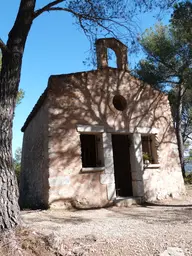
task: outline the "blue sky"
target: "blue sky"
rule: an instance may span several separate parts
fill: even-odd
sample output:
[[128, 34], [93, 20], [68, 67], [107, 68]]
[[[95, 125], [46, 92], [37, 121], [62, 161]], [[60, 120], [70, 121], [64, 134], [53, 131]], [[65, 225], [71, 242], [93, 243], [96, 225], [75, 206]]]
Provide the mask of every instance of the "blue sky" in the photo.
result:
[[[88, 51], [90, 47], [89, 42], [81, 30], [77, 28], [72, 17], [68, 14], [63, 12], [51, 13], [46, 13], [39, 17], [35, 20], [29, 35], [26, 46], [24, 55], [23, 62], [20, 86], [25, 92], [25, 96], [20, 105], [16, 108], [13, 129], [13, 153], [15, 149], [22, 146], [22, 138], [23, 134], [20, 130], [32, 108], [46, 87], [48, 79], [50, 75], [70, 73], [92, 69], [92, 67], [85, 66], [83, 62], [88, 55]], [[0, 17], [0, 37], [6, 41], [8, 33], [12, 26], [18, 10], [20, 0], [1, 0]], [[138, 22], [141, 27], [141, 31], [148, 27], [153, 26], [156, 21], [153, 17], [154, 13], [152, 14], [146, 14], [138, 16]], [[37, 8], [51, 1], [45, 0], [37, 0]], [[134, 56], [129, 56], [129, 60], [132, 64], [139, 58]], [[165, 23], [168, 19], [168, 16], [165, 16]]]

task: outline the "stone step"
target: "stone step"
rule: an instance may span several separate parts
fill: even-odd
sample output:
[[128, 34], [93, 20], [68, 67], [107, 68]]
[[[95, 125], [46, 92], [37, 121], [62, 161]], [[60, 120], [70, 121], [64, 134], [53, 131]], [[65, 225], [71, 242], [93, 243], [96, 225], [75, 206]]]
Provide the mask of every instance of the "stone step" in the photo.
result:
[[122, 207], [129, 207], [133, 205], [139, 205], [143, 203], [142, 197], [120, 197], [116, 198], [114, 202], [115, 206]]

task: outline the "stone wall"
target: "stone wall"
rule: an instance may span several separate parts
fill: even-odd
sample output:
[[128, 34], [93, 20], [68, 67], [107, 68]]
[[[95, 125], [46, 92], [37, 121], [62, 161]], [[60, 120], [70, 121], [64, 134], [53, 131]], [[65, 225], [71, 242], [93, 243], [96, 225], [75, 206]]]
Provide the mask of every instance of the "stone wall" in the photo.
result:
[[113, 50], [116, 56], [116, 60], [117, 68], [122, 70], [126, 70], [128, 69], [127, 52], [127, 48], [123, 43], [116, 39], [112, 38], [101, 38], [103, 39], [98, 39], [96, 42], [97, 61], [97, 63], [98, 69], [107, 68], [108, 66], [108, 54], [107, 49], [109, 48]]
[[[115, 190], [112, 151], [109, 149], [110, 141], [107, 142], [109, 154], [105, 150], [105, 171], [89, 173], [82, 173], [81, 153], [79, 134], [77, 130], [78, 125], [102, 126], [104, 130], [103, 136], [109, 139], [111, 133], [118, 133], [131, 134], [133, 139], [133, 145], [131, 150], [132, 158], [131, 162], [132, 170], [133, 189], [135, 196], [145, 196], [146, 200], [152, 201], [158, 199], [162, 199], [168, 196], [184, 193], [184, 187], [179, 160], [177, 144], [169, 105], [167, 96], [155, 90], [132, 77], [129, 72], [110, 68], [106, 68], [101, 70], [56, 76], [51, 76], [49, 83], [49, 99], [52, 104], [49, 110], [49, 139], [49, 151], [50, 175], [49, 179], [50, 191], [49, 204], [55, 204], [70, 201], [79, 201], [75, 203], [84, 207], [97, 207], [106, 205], [108, 200], [112, 200], [115, 196]], [[159, 159], [159, 166], [151, 169], [143, 169], [142, 157], [141, 140], [139, 140], [141, 134], [151, 134], [153, 129], [155, 135], [156, 134]], [[113, 97], [120, 94], [124, 96], [127, 101], [127, 108], [123, 111], [117, 111], [113, 105]]]
[[[102, 171], [91, 173], [92, 172], [84, 173], [82, 171], [80, 139], [80, 135], [77, 131], [74, 123], [73, 117], [68, 116], [64, 109], [60, 112], [56, 110], [56, 104], [53, 104], [50, 110], [49, 137], [49, 184], [50, 188], [49, 193], [49, 205], [52, 207], [62, 207], [67, 208], [72, 206], [78, 208], [97, 208], [108, 204], [106, 185], [102, 185], [100, 181], [100, 175]], [[69, 108], [71, 112], [74, 110]]]
[[[115, 38], [104, 38], [97, 40], [96, 45], [98, 70], [64, 75], [51, 76], [46, 90], [27, 119], [23, 127], [24, 135], [22, 161], [21, 200], [24, 205], [29, 205], [33, 207], [49, 206], [54, 207], [66, 207], [89, 208], [106, 206], [116, 198], [112, 140], [112, 134], [128, 134], [131, 141], [130, 156], [133, 196], [142, 197], [149, 201], [163, 199], [169, 196], [175, 197], [185, 192], [179, 158], [177, 143], [169, 104], [167, 96], [131, 76], [128, 70], [127, 61], [127, 47]], [[82, 168], [81, 155], [80, 134], [83, 133], [98, 134], [103, 143], [104, 168]], [[153, 148], [157, 150], [155, 154], [156, 164], [144, 165], [142, 151], [142, 135], [152, 135], [155, 140], [153, 140]], [[117, 69], [108, 68], [108, 60], [107, 51], [108, 47], [116, 53]], [[119, 99], [123, 99], [123, 111], [119, 111], [115, 104]]]
[[35, 115], [26, 128], [24, 133], [22, 153], [21, 179], [20, 186], [20, 197], [19, 201], [21, 207], [30, 208], [48, 208], [48, 194], [49, 190], [48, 183], [48, 111], [47, 102], [45, 101]]

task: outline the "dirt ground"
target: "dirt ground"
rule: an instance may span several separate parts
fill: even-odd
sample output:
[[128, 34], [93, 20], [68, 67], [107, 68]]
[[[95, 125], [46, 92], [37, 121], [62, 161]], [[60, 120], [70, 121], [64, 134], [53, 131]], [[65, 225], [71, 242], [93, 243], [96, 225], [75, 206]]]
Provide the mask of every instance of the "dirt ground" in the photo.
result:
[[22, 214], [23, 223], [38, 232], [48, 235], [54, 246], [65, 255], [108, 255], [112, 256], [119, 255], [135, 256], [140, 255], [159, 255], [169, 247], [181, 248], [185, 255], [192, 255], [192, 185], [187, 186], [188, 195], [179, 200], [167, 200], [161, 203], [141, 206], [134, 206], [127, 208], [112, 207], [103, 209], [74, 211], [55, 210], [39, 211], [23, 211]]

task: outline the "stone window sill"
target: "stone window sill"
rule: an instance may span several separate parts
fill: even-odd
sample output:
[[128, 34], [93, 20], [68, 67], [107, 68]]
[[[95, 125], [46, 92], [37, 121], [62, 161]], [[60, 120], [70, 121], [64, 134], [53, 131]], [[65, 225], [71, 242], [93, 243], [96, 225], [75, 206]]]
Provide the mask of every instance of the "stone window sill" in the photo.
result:
[[103, 126], [93, 125], [77, 125], [77, 131], [81, 133], [88, 133], [86, 134], [91, 133], [89, 134], [94, 133], [92, 134], [98, 133], [102, 133], [104, 132], [104, 128]]
[[160, 168], [160, 164], [144, 164], [144, 169], [156, 169]]
[[81, 172], [84, 172], [82, 173], [87, 172], [100, 172], [105, 170], [105, 167], [83, 167], [81, 170]]

